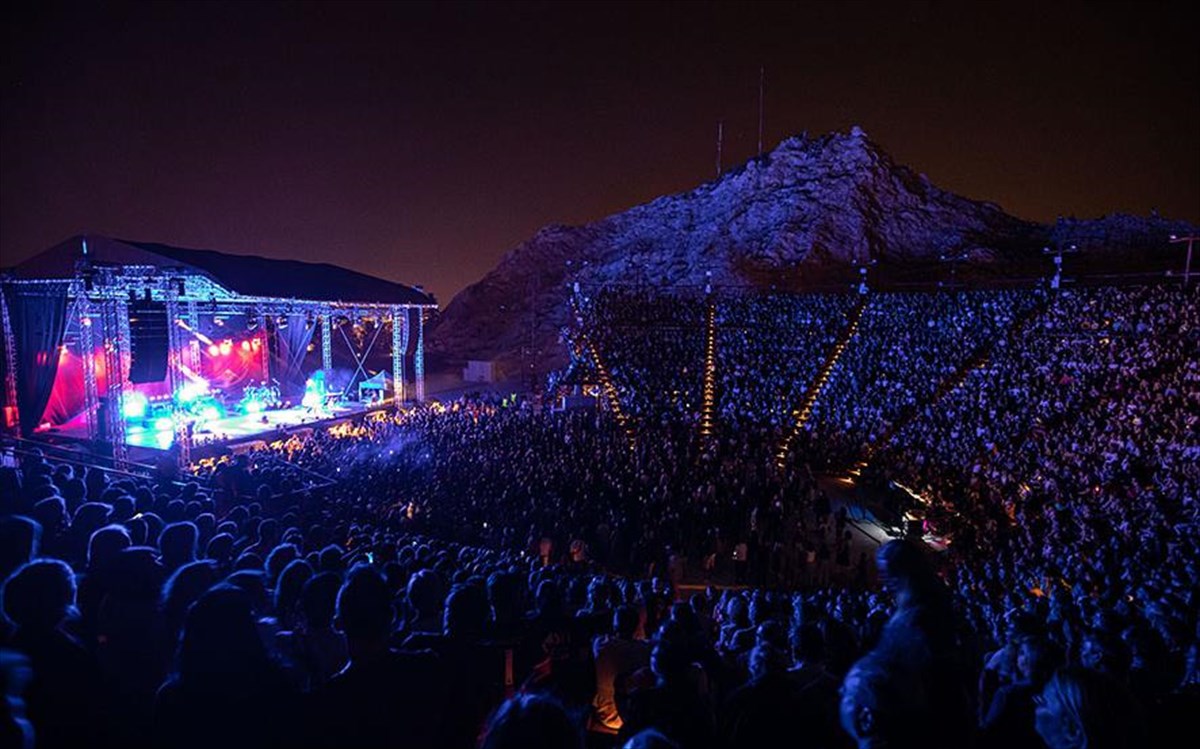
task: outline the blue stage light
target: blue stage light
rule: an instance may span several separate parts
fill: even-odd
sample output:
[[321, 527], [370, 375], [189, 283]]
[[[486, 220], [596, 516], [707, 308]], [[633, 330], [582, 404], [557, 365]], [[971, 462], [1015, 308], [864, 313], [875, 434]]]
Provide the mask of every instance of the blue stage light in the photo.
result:
[[136, 391], [132, 391], [125, 395], [122, 408], [123, 416], [128, 420], [138, 420], [145, 417], [148, 405], [148, 399], [143, 393]]
[[209, 391], [209, 383], [201, 379], [193, 381], [190, 381], [182, 385], [178, 391], [178, 398], [181, 403], [188, 403], [208, 393]]

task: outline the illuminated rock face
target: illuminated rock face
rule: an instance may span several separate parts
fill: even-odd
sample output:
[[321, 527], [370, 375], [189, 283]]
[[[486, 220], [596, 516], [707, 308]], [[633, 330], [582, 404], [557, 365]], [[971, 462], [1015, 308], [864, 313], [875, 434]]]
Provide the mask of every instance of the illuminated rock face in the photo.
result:
[[967, 253], [973, 261], [996, 262], [1016, 253], [1036, 252], [1056, 234], [1053, 229], [1008, 216], [997, 205], [970, 200], [935, 187], [923, 176], [896, 164], [857, 127], [850, 133], [786, 139], [773, 151], [688, 192], [664, 197], [581, 227], [549, 225], [506, 254], [494, 270], [453, 298], [430, 333], [431, 349], [454, 359], [512, 358], [533, 340], [535, 350], [551, 351], [566, 319], [569, 288], [575, 280], [591, 290], [606, 282], [669, 285], [744, 285], [772, 274], [807, 267], [875, 260], [893, 263], [935, 258], [946, 253]]

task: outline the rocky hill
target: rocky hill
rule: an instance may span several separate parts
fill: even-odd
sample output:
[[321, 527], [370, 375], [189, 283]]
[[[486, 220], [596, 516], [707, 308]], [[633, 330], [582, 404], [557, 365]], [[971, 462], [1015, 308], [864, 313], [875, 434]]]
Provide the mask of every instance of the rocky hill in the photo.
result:
[[[555, 350], [558, 333], [566, 321], [566, 300], [575, 281], [592, 290], [606, 283], [644, 283], [658, 286], [749, 285], [778, 274], [872, 260], [895, 265], [933, 260], [945, 254], [965, 255], [977, 263], [995, 264], [1037, 252], [1046, 244], [1064, 241], [1072, 226], [1042, 226], [1011, 217], [994, 204], [974, 201], [937, 188], [923, 176], [895, 163], [857, 127], [849, 133], [786, 139], [774, 150], [689, 192], [663, 197], [584, 226], [548, 226], [505, 255], [496, 268], [452, 299], [429, 334], [431, 350], [449, 360], [488, 359], [512, 362], [524, 346], [540, 351], [540, 358]], [[1146, 233], [1139, 219], [1105, 218], [1126, 240]], [[1103, 235], [1106, 227], [1097, 227], [1082, 234]]]

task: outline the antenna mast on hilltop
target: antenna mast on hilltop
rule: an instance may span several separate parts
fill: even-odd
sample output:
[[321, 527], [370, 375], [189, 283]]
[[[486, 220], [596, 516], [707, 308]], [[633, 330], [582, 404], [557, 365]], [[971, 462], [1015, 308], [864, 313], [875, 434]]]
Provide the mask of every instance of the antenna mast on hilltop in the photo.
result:
[[765, 77], [765, 66], [760, 66], [759, 106], [758, 119], [758, 147], [757, 152], [760, 157], [763, 151], [763, 136], [764, 114], [764, 99]]
[[722, 153], [723, 129], [723, 120], [718, 120], [717, 137], [716, 160], [716, 176], [719, 177], [721, 173]]

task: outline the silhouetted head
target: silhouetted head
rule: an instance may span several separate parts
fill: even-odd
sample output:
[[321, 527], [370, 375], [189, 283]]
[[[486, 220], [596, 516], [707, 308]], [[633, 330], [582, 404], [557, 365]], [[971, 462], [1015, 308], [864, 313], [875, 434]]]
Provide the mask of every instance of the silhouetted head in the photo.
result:
[[561, 614], [563, 610], [563, 598], [561, 590], [553, 580], [543, 580], [537, 587], [535, 595], [535, 603], [539, 614], [545, 616], [552, 616]]
[[1113, 676], [1122, 679], [1128, 673], [1130, 661], [1129, 649], [1119, 637], [1106, 631], [1093, 629], [1084, 634], [1080, 649], [1080, 663], [1088, 669]]
[[560, 703], [549, 697], [537, 695], [521, 695], [508, 700], [499, 707], [489, 721], [481, 745], [481, 749], [583, 749], [584, 744], [582, 731]]
[[444, 584], [440, 575], [432, 570], [421, 570], [410, 578], [407, 588], [407, 597], [409, 605], [421, 616], [428, 616], [439, 610], [443, 605], [445, 594]]
[[164, 618], [170, 638], [175, 639], [182, 629], [188, 609], [196, 600], [219, 580], [219, 573], [215, 563], [210, 560], [200, 560], [182, 566], [172, 574], [164, 586], [161, 603]]
[[294, 614], [304, 586], [313, 575], [312, 567], [304, 559], [293, 559], [278, 575], [277, 581], [273, 593], [273, 607], [277, 616], [282, 620], [290, 617]]
[[639, 622], [639, 613], [635, 607], [624, 605], [617, 608], [613, 614], [613, 631], [616, 636], [625, 639], [632, 639], [637, 629]]
[[335, 614], [338, 595], [342, 584], [341, 578], [334, 573], [324, 572], [313, 576], [304, 583], [300, 596], [300, 609], [309, 630], [324, 629], [330, 627]]
[[132, 545], [128, 532], [122, 525], [108, 525], [94, 531], [89, 540], [87, 561], [89, 570], [93, 571], [103, 569], [111, 565], [119, 553]]
[[21, 567], [6, 580], [0, 593], [4, 613], [20, 630], [41, 631], [53, 630], [74, 610], [76, 589], [73, 570], [64, 562], [52, 559], [37, 559]]
[[336, 625], [345, 635], [349, 643], [386, 641], [391, 629], [394, 617], [394, 610], [385, 580], [373, 567], [360, 565], [352, 569], [338, 595], [337, 604]]
[[633, 736], [623, 745], [622, 749], [679, 749], [679, 745], [671, 740], [664, 734], [656, 729], [651, 728], [642, 731]]
[[749, 659], [749, 668], [752, 678], [761, 679], [773, 676], [779, 676], [785, 674], [791, 665], [791, 661], [786, 651], [766, 643], [760, 643], [751, 649]]
[[32, 511], [33, 518], [38, 522], [47, 534], [55, 534], [66, 525], [66, 507], [63, 499], [55, 495], [42, 499], [35, 504]]
[[163, 530], [159, 539], [159, 546], [161, 550], [164, 564], [169, 570], [173, 570], [196, 559], [196, 549], [199, 533], [198, 528], [191, 522], [185, 521], [168, 524]]
[[205, 688], [214, 689], [236, 689], [247, 685], [240, 681], [244, 675], [260, 670], [269, 663], [267, 653], [258, 633], [249, 596], [242, 590], [229, 584], [219, 584], [203, 594], [188, 610], [180, 642], [177, 664], [177, 673], [182, 682]]
[[1034, 685], [1039, 688], [1045, 684], [1062, 662], [1062, 654], [1060, 649], [1051, 641], [1044, 637], [1036, 636], [1029, 636], [1021, 639], [1017, 647], [1017, 657], [1016, 661], [1017, 669], [1023, 681]]
[[510, 622], [519, 617], [521, 613], [520, 607], [519, 580], [516, 576], [503, 572], [494, 572], [487, 579], [487, 594], [492, 613], [493, 619], [498, 622]]
[[273, 584], [277, 583], [282, 572], [291, 562], [299, 557], [299, 550], [294, 544], [279, 544], [267, 556], [264, 566], [269, 581]]
[[909, 540], [893, 540], [882, 546], [877, 553], [877, 564], [881, 580], [885, 588], [899, 599], [929, 591], [937, 587], [937, 579], [929, 563], [921, 549]]
[[921, 746], [919, 733], [930, 729], [921, 718], [925, 713], [925, 701], [918, 678], [913, 674], [904, 672], [898, 664], [886, 660], [879, 655], [871, 654], [857, 661], [845, 676], [841, 690], [840, 717], [843, 728], [857, 743], [859, 749], [879, 749], [883, 747], [896, 747]]
[[19, 567], [37, 556], [42, 532], [41, 525], [34, 519], [22, 516], [14, 515], [10, 516], [0, 516], [0, 578], [6, 578]]
[[443, 633], [454, 636], [476, 637], [482, 635], [488, 620], [488, 607], [485, 590], [479, 585], [461, 584], [453, 587], [446, 600], [443, 622]]
[[1141, 745], [1138, 733], [1140, 718], [1136, 706], [1126, 690], [1115, 680], [1104, 674], [1080, 668], [1069, 668], [1057, 672], [1047, 683], [1036, 699], [1035, 728], [1049, 749], [1130, 749]]

